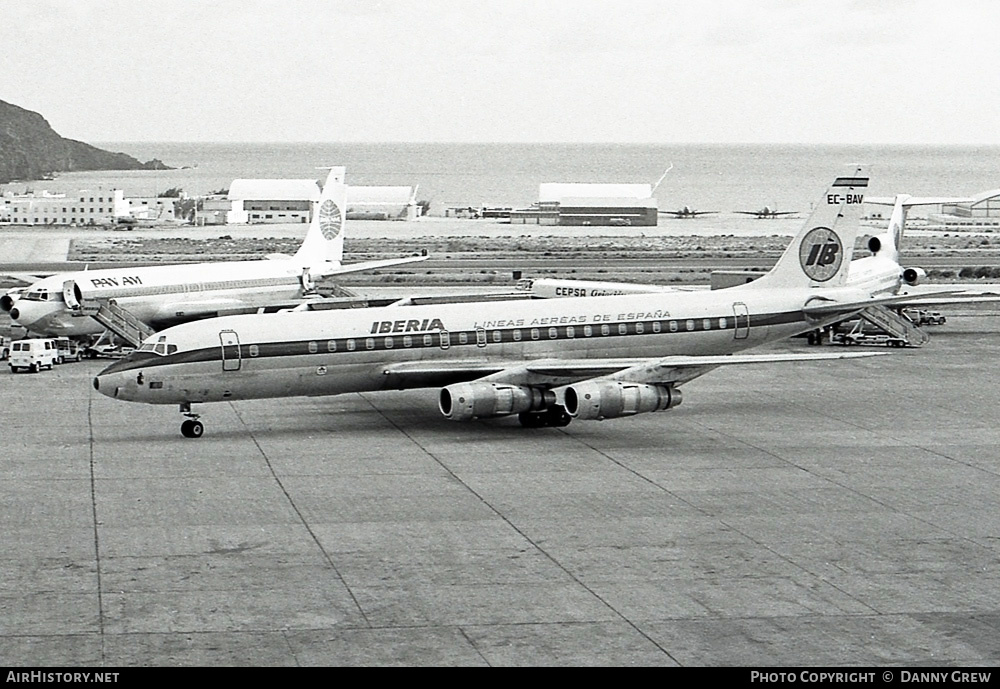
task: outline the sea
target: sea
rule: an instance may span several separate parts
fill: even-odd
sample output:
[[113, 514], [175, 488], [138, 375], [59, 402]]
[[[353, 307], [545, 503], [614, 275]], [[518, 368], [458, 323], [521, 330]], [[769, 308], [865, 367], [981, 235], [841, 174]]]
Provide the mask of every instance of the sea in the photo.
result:
[[105, 150], [120, 151], [144, 161], [156, 158], [175, 169], [156, 171], [112, 171], [63, 173], [53, 180], [4, 187], [13, 190], [75, 191], [79, 189], [122, 188], [127, 196], [154, 196], [176, 187], [193, 196], [226, 190], [236, 178], [325, 178], [324, 166], [345, 165], [348, 185], [417, 186], [417, 199], [429, 202], [432, 215], [444, 215], [445, 208], [493, 206], [527, 207], [538, 199], [539, 184], [546, 182], [657, 183], [654, 194], [662, 211], [686, 207], [717, 213], [678, 221], [661, 216], [661, 223], [698, 223], [728, 227], [757, 227], [770, 221], [735, 215], [733, 211], [769, 208], [806, 214], [832, 179], [853, 163], [869, 163], [872, 176], [867, 196], [891, 196], [898, 193], [926, 196], [969, 196], [1000, 187], [1000, 146], [808, 145], [488, 143], [289, 143], [93, 142]]

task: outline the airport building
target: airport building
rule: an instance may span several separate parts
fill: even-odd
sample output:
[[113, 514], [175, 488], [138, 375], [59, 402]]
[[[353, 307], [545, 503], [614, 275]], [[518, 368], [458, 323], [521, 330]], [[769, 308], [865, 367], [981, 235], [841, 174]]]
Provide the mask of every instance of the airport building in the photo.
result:
[[129, 215], [137, 221], [158, 222], [167, 222], [175, 220], [175, 203], [178, 199], [171, 197], [129, 197], [127, 201], [129, 205]]
[[250, 224], [267, 223], [309, 223], [313, 208], [320, 198], [320, 188], [315, 180], [299, 179], [236, 179], [232, 183], [225, 201], [218, 197], [212, 198], [210, 211], [206, 212], [205, 220], [207, 225], [210, 216], [219, 220], [224, 213], [226, 223]]
[[940, 213], [930, 214], [927, 219], [932, 223], [953, 226], [967, 227], [984, 226], [1000, 226], [1000, 189], [993, 189], [979, 194], [971, 198], [968, 202], [942, 205]]
[[[197, 224], [308, 223], [321, 194], [317, 181], [300, 179], [237, 179], [231, 184], [227, 197], [205, 197], [197, 214]], [[347, 186], [347, 219], [410, 220], [417, 216], [416, 187], [402, 186]]]
[[530, 224], [576, 226], [657, 226], [658, 203], [652, 196], [651, 184], [548, 183], [541, 183], [539, 189], [539, 201], [530, 208], [511, 211], [510, 220], [512, 224]]
[[119, 218], [130, 217], [130, 206], [121, 189], [100, 190], [81, 190], [73, 193], [57, 194], [44, 191], [39, 194], [32, 192], [21, 194], [5, 193], [0, 200], [0, 223], [23, 225], [95, 225], [114, 224]]
[[347, 190], [347, 204], [346, 215], [347, 219], [370, 220], [414, 220], [417, 216], [416, 187], [404, 186], [358, 186], [348, 185]]

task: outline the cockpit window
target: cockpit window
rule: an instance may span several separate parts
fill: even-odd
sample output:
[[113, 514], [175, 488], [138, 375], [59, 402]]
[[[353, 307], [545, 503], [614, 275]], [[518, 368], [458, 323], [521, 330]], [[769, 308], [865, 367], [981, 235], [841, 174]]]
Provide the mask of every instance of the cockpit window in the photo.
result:
[[178, 349], [177, 345], [167, 343], [162, 340], [158, 342], [147, 342], [141, 345], [137, 351], [142, 352], [154, 353], [161, 356], [175, 353]]
[[28, 301], [62, 301], [62, 293], [51, 292], [44, 290], [29, 292], [22, 295], [22, 298]]

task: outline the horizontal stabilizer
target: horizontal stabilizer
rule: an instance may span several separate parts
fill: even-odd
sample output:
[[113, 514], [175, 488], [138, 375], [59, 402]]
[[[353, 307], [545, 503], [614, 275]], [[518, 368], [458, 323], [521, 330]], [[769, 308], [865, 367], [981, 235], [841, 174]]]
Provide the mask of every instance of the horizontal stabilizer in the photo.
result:
[[321, 264], [311, 269], [311, 276], [314, 278], [357, 272], [412, 263], [427, 260], [428, 256], [414, 256], [396, 259], [388, 259], [358, 263], [343, 265], [345, 264], [332, 263], [327, 265]]
[[[912, 197], [912, 196], [899, 201], [903, 207], [927, 205], [932, 205], [966, 203], [970, 203], [973, 199], [966, 197]], [[867, 204], [894, 206], [898, 201], [897, 197], [866, 197], [863, 202]]]

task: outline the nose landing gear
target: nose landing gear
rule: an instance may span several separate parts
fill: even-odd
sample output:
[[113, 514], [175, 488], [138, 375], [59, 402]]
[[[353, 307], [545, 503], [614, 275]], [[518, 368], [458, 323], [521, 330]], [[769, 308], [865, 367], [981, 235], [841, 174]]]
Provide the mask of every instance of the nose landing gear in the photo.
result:
[[198, 420], [200, 415], [192, 412], [190, 403], [182, 403], [180, 406], [181, 413], [188, 417], [187, 420], [183, 421], [181, 427], [181, 432], [184, 437], [189, 438], [200, 438], [204, 433], [204, 425]]

